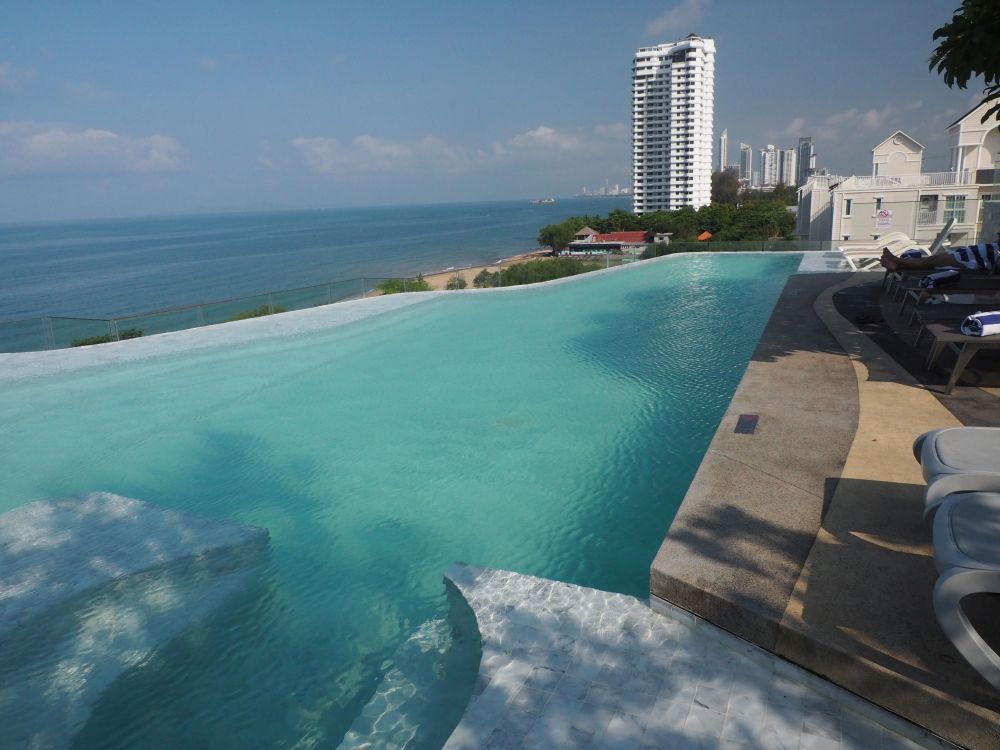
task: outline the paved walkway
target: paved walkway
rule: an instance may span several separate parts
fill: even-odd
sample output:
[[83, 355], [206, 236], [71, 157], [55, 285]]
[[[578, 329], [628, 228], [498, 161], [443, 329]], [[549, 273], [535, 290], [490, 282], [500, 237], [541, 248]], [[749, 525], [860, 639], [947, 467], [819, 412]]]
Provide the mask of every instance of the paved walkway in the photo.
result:
[[559, 748], [669, 749], [782, 750], [878, 750], [949, 747], [938, 739], [820, 679], [679, 610], [668, 608], [658, 614], [640, 599], [513, 573], [456, 564], [445, 574], [472, 607], [482, 638], [483, 657], [474, 696], [444, 750]]
[[[982, 402], [966, 386], [941, 400], [855, 324], [838, 312], [833, 295], [864, 285], [877, 289], [879, 278], [873, 273], [847, 277], [797, 276], [789, 282], [654, 563], [651, 592], [970, 749], [1000, 747], [1000, 696], [970, 668], [943, 634], [934, 617], [931, 595], [937, 575], [932, 561], [930, 529], [922, 517], [924, 480], [910, 450], [914, 438], [928, 429], [961, 424], [945, 403]], [[749, 436], [733, 432], [741, 413], [758, 414], [757, 432]]]

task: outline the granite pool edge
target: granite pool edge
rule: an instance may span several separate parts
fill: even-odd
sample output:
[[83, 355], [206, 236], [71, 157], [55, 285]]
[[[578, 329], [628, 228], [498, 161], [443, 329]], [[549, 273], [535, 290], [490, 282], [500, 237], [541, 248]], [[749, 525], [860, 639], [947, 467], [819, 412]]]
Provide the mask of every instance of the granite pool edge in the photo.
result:
[[[195, 350], [203, 350], [218, 346], [235, 345], [331, 329], [420, 304], [424, 304], [458, 295], [507, 294], [535, 293], [561, 284], [576, 283], [605, 274], [623, 272], [700, 255], [703, 253], [675, 253], [663, 256], [549, 281], [511, 287], [399, 293], [338, 302], [312, 308], [155, 334], [137, 338], [82, 347], [11, 353], [0, 352], [0, 384], [15, 382], [23, 379], [68, 373], [104, 365], [117, 365]], [[809, 252], [773, 251], [734, 252], [724, 251], [712, 255], [767, 256], [809, 255]]]

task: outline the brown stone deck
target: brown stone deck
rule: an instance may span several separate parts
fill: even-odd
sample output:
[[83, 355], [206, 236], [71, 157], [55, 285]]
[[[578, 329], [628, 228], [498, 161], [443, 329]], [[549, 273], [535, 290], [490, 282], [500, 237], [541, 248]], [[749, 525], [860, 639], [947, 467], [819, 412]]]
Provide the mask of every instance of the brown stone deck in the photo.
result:
[[[936, 576], [931, 555], [930, 527], [922, 519], [922, 476], [910, 450], [914, 437], [929, 429], [958, 424], [1000, 424], [1000, 389], [990, 386], [997, 363], [986, 360], [967, 374], [976, 385], [959, 384], [951, 396], [940, 396], [946, 375], [922, 371], [923, 356], [908, 345], [912, 335], [894, 307], [878, 305], [879, 274], [797, 275], [789, 280], [749, 366], [652, 567], [650, 593], [686, 609], [960, 745], [972, 748], [1000, 748], [1000, 695], [970, 668], [941, 632], [932, 610], [931, 595]], [[733, 432], [739, 414], [760, 415], [754, 435]], [[977, 602], [995, 612], [996, 602]]]

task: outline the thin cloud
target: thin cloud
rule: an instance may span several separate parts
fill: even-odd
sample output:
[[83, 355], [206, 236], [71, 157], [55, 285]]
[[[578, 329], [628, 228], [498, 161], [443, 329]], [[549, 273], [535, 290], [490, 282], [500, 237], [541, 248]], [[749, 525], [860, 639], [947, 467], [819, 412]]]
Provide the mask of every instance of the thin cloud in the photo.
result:
[[88, 81], [78, 82], [69, 81], [64, 84], [64, 88], [69, 96], [77, 101], [86, 104], [102, 104], [114, 100], [114, 95], [110, 92], [102, 89], [92, 82]]
[[537, 128], [515, 136], [508, 141], [508, 146], [515, 149], [553, 148], [564, 151], [580, 149], [582, 141], [578, 136], [557, 131], [553, 128], [542, 125]]
[[364, 134], [347, 141], [326, 137], [302, 137], [293, 139], [290, 144], [304, 167], [318, 174], [341, 175], [356, 173], [423, 171], [429, 173], [456, 173], [508, 163], [527, 162], [537, 165], [551, 164], [584, 156], [599, 156], [627, 142], [628, 130], [623, 123], [613, 123], [575, 132], [562, 131], [543, 125], [486, 146], [475, 147], [452, 144], [434, 136], [426, 136], [416, 141], [396, 141]]
[[183, 148], [175, 138], [157, 134], [141, 137], [131, 137], [100, 129], [75, 129], [64, 126], [24, 121], [0, 121], [0, 173], [15, 174], [42, 173], [85, 173], [92, 174], [172, 172], [183, 168]]
[[32, 68], [22, 68], [14, 66], [11, 62], [0, 63], [0, 91], [7, 91], [16, 93], [21, 91], [24, 84], [34, 78], [37, 72]]
[[646, 32], [647, 36], [657, 36], [669, 33], [677, 35], [693, 32], [695, 26], [700, 23], [703, 10], [710, 5], [711, 0], [684, 0], [646, 25]]

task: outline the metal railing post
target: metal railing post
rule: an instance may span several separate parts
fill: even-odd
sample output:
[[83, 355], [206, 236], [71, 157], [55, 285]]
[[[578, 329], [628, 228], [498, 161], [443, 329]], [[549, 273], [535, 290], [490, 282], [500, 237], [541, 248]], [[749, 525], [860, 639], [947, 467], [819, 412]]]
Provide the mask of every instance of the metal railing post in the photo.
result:
[[273, 294], [268, 294], [267, 302], [269, 314], [274, 314]]
[[367, 279], [366, 277], [362, 277], [361, 281], [362, 281], [363, 292], [362, 296], [363, 298], [367, 297], [368, 288], [367, 285]]
[[51, 319], [51, 318], [47, 316], [42, 319], [43, 327], [43, 333], [45, 340], [46, 348], [51, 349], [55, 348], [54, 336]]
[[120, 341], [120, 335], [116, 319], [111, 319], [109, 323], [110, 332], [113, 340], [116, 341]]

